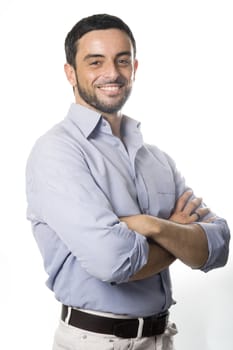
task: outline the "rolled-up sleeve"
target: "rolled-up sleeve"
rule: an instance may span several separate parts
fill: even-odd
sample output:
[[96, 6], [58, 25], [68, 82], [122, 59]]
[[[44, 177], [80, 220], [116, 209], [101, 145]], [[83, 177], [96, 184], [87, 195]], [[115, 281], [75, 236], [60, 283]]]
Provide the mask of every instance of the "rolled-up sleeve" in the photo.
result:
[[[229, 253], [230, 231], [227, 223], [225, 219], [217, 217], [215, 221], [210, 223], [201, 222], [197, 222], [202, 228], [205, 232], [208, 244], [208, 257], [207, 261], [204, 266], [201, 267], [200, 270], [207, 272], [213, 269], [224, 266], [228, 259]], [[181, 174], [177, 169], [174, 160], [167, 155], [166, 155], [174, 175], [174, 178], [176, 186], [176, 200], [182, 195], [184, 191], [191, 188], [186, 186], [184, 177]], [[205, 216], [204, 220], [215, 216], [215, 214], [211, 212]], [[196, 196], [193, 194], [190, 198], [190, 200]], [[202, 207], [206, 206], [203, 202]]]
[[149, 250], [148, 244], [145, 238], [136, 232], [129, 230], [125, 223], [121, 222], [113, 210], [110, 203], [94, 179], [83, 156], [82, 152], [65, 144], [61, 140], [45, 138], [38, 141], [28, 160], [26, 177], [27, 181], [28, 217], [31, 221], [44, 222], [56, 233], [61, 241], [78, 260], [83, 268], [91, 275], [103, 281], [120, 283], [126, 281], [146, 264]]
[[209, 255], [207, 261], [205, 265], [201, 267], [201, 271], [207, 272], [215, 268], [221, 267], [225, 265], [228, 259], [229, 251], [230, 232], [227, 223], [224, 219], [219, 219], [214, 222], [210, 223], [198, 223], [203, 229], [205, 231], [208, 242]]

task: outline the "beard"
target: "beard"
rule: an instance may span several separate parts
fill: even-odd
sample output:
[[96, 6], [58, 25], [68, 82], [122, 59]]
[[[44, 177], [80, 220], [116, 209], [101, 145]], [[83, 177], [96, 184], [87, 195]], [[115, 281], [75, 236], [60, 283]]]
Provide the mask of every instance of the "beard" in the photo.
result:
[[[96, 95], [94, 91], [92, 92], [82, 87], [79, 81], [77, 75], [76, 78], [77, 83], [76, 87], [80, 96], [86, 103], [102, 113], [106, 113], [110, 114], [115, 113], [121, 110], [121, 109], [129, 97], [131, 93], [132, 88], [131, 86], [126, 89], [124, 94], [121, 98], [116, 101], [110, 102], [106, 102], [102, 100]], [[124, 78], [120, 77], [115, 80], [116, 81], [109, 81], [104, 83], [107, 84], [119, 84], [121, 85], [126, 84], [126, 80]]]

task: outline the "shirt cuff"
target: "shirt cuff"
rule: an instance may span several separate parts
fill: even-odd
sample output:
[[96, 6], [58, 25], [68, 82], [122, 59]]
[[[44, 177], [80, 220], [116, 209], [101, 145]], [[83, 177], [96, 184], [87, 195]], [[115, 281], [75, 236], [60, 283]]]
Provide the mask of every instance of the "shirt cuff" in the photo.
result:
[[229, 253], [229, 246], [230, 234], [229, 229], [225, 220], [221, 219], [216, 221], [212, 223], [203, 223], [197, 222], [202, 228], [205, 231], [208, 243], [208, 247], [209, 253], [207, 261], [200, 269], [205, 272], [207, 272], [215, 268], [224, 266], [227, 261]]

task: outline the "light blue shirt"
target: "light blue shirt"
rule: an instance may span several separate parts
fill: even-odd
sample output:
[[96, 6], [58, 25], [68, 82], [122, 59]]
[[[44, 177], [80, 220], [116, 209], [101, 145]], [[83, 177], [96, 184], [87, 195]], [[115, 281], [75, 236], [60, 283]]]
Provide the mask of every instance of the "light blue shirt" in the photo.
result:
[[[119, 221], [119, 217], [144, 213], [167, 219], [171, 214], [177, 199], [187, 188], [184, 179], [177, 170], [171, 158], [156, 147], [144, 144], [138, 122], [124, 115], [121, 129], [123, 141], [113, 135], [109, 124], [99, 113], [73, 103], [66, 118], [41, 137], [36, 143], [30, 155], [27, 166], [27, 182], [28, 218], [32, 224], [33, 232], [43, 258], [45, 269], [48, 274], [47, 286], [54, 291], [56, 298], [64, 304], [91, 310], [136, 316], [146, 316], [160, 312], [169, 308], [173, 302], [171, 292], [171, 283], [168, 269], [149, 278], [139, 281], [129, 282], [130, 278], [146, 264], [148, 256], [148, 242], [142, 235], [129, 229], [125, 223]], [[213, 223], [201, 223], [207, 236], [209, 248], [209, 258], [202, 270], [207, 271], [225, 264], [228, 256], [229, 230], [225, 220], [219, 218]]]

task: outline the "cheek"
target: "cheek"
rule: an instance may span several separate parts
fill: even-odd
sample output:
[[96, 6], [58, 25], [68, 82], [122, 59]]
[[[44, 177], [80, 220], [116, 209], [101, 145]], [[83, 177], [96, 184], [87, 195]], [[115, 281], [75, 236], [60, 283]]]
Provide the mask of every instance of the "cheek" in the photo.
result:
[[134, 68], [132, 71], [132, 75], [131, 80], [134, 81], [135, 79], [136, 71]]
[[127, 80], [130, 84], [135, 80], [135, 71], [132, 69], [126, 72], [122, 72], [122, 74]]
[[135, 75], [133, 74], [131, 75], [130, 75], [129, 79], [128, 77], [129, 85], [132, 85], [135, 80]]
[[95, 73], [85, 70], [79, 70], [77, 73], [77, 77], [80, 84], [83, 85], [88, 86], [92, 86], [92, 85], [98, 77], [97, 77]]

